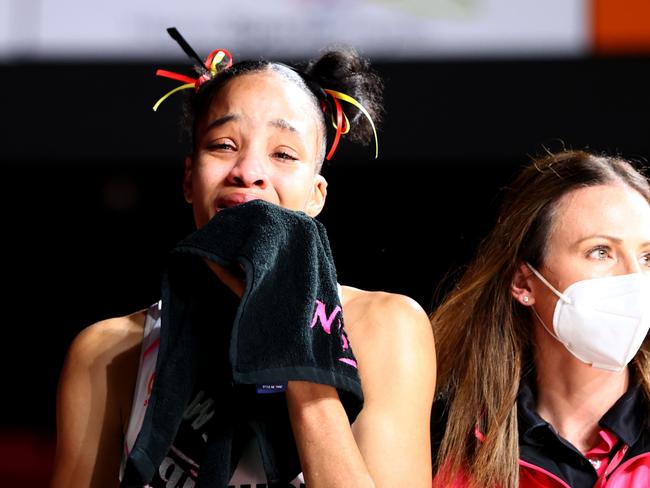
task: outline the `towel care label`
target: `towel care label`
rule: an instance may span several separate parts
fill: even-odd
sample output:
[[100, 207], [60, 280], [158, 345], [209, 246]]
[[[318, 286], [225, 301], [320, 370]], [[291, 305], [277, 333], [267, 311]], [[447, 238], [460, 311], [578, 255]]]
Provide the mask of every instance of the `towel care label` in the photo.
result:
[[259, 394], [268, 394], [285, 392], [287, 387], [287, 383], [267, 384], [256, 384], [256, 392]]

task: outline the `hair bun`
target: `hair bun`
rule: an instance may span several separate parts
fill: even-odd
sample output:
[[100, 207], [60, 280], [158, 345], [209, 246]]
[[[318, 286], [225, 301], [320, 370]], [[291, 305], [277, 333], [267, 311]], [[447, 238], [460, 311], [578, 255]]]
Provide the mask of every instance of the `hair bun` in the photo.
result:
[[[359, 55], [354, 49], [347, 47], [326, 50], [318, 59], [313, 60], [307, 65], [305, 72], [325, 88], [342, 92], [357, 100], [368, 111], [376, 126], [381, 122], [383, 113], [383, 82], [376, 72], [370, 67], [370, 63]], [[348, 136], [352, 141], [368, 144], [373, 140], [373, 131], [371, 125], [356, 107], [350, 106], [345, 108], [352, 126]]]

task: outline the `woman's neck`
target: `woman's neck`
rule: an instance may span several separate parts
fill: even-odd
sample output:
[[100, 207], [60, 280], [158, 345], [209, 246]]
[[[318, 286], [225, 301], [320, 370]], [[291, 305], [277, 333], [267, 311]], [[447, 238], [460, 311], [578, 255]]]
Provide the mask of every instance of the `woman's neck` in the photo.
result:
[[535, 356], [537, 392], [537, 412], [554, 427], [563, 438], [567, 440], [583, 453], [595, 446], [599, 429], [598, 422], [602, 417], [627, 390], [629, 382], [629, 373], [627, 367], [620, 373], [608, 372], [595, 368], [578, 360], [561, 344], [543, 332], [535, 334], [539, 341]]

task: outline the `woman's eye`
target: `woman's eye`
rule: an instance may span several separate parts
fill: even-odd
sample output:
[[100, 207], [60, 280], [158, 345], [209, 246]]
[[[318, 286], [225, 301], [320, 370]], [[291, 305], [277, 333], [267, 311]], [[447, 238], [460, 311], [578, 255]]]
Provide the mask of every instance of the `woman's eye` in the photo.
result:
[[591, 259], [602, 260], [607, 259], [610, 255], [610, 250], [608, 247], [604, 246], [598, 246], [588, 251], [588, 257], [593, 258]]
[[217, 142], [210, 143], [206, 146], [209, 150], [232, 151], [236, 149], [235, 145], [231, 142], [227, 141], [219, 141]]
[[642, 266], [644, 266], [650, 268], [650, 253], [645, 253], [647, 254], [642, 255], [640, 261]]
[[283, 151], [278, 151], [274, 153], [273, 152], [273, 157], [277, 158], [278, 159], [289, 161], [294, 161], [298, 160], [298, 158], [291, 154], [287, 152]]

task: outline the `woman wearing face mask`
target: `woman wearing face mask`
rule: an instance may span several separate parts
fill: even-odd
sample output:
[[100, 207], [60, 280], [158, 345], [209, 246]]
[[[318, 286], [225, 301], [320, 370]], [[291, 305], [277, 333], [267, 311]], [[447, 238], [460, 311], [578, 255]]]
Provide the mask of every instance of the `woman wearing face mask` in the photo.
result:
[[[196, 252], [195, 236], [202, 236], [200, 256], [206, 258], [214, 276], [198, 257], [175, 275], [168, 272], [161, 302], [134, 314], [100, 322], [82, 331], [72, 344], [61, 377], [58, 399], [58, 438], [53, 487], [105, 487], [126, 486], [175, 487], [276, 486], [428, 486], [430, 478], [429, 417], [435, 381], [433, 335], [425, 312], [413, 301], [403, 296], [339, 286], [333, 278], [327, 242], [313, 218], [323, 209], [328, 186], [320, 171], [324, 158], [330, 158], [343, 132], [370, 143], [380, 108], [380, 81], [364, 60], [351, 50], [330, 50], [301, 71], [280, 63], [259, 60], [232, 63], [228, 52], [217, 49], [199, 64], [198, 79], [167, 71], [160, 74], [182, 81], [190, 94], [188, 110], [192, 149], [185, 161], [184, 196], [191, 205], [198, 230], [189, 238]], [[347, 397], [361, 383], [364, 400], [351, 419], [338, 385], [348, 385]], [[190, 277], [170, 293], [164, 293], [183, 272]], [[255, 377], [262, 360], [263, 382], [246, 379], [241, 371]], [[187, 52], [194, 53], [174, 29], [169, 31]], [[302, 295], [317, 288], [329, 292], [330, 303], [320, 294]], [[179, 321], [177, 341], [165, 332]], [[221, 239], [207, 239], [224, 226], [228, 229]], [[327, 137], [333, 119], [340, 130]], [[175, 304], [184, 307], [175, 316]], [[248, 324], [248, 335], [239, 332]]]
[[431, 317], [437, 342], [439, 388], [432, 416], [434, 486], [479, 487], [650, 487], [650, 344], [645, 340], [650, 324], [650, 186], [647, 179], [621, 158], [598, 156], [580, 151], [569, 151], [541, 158], [524, 169], [508, 190], [497, 223], [452, 292]]

